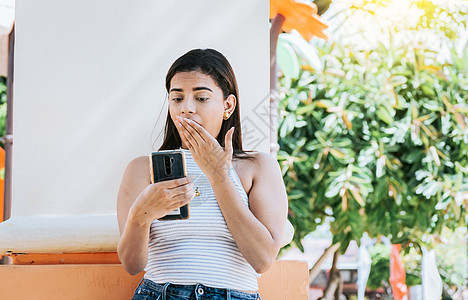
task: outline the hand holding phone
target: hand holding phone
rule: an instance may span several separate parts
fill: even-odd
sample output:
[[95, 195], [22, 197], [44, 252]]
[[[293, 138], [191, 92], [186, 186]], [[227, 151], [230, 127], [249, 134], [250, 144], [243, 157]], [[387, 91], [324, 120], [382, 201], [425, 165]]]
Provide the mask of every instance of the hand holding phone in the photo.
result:
[[[150, 172], [151, 182], [153, 183], [187, 177], [186, 171], [185, 156], [183, 151], [177, 150], [165, 150], [163, 151], [152, 152], [150, 155]], [[170, 220], [189, 219], [189, 204], [187, 204], [177, 209], [176, 209], [158, 220]]]

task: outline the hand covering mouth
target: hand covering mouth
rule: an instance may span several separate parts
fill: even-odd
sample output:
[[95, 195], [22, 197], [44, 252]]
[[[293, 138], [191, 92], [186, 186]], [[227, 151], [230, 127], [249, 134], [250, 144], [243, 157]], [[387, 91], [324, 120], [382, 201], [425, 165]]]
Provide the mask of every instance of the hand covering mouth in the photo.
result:
[[193, 119], [187, 118], [188, 119], [191, 121], [192, 121], [203, 127], [203, 125], [197, 121]]

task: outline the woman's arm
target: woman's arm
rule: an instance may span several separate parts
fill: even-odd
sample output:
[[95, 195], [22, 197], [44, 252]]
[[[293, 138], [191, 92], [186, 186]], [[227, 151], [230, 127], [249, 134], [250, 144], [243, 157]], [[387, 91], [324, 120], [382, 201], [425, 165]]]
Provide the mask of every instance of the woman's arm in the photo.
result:
[[150, 227], [153, 220], [162, 217], [171, 211], [188, 203], [194, 196], [193, 189], [193, 185], [188, 178], [184, 178], [151, 184], [149, 181], [149, 161], [148, 157], [138, 157], [130, 162], [125, 171], [120, 188], [117, 201], [117, 215], [121, 237], [117, 247], [118, 256], [124, 267], [130, 274], [134, 275], [143, 270], [147, 263], [148, 253], [148, 247]]
[[119, 191], [117, 201], [117, 215], [121, 237], [118, 244], [117, 249], [118, 256], [124, 267], [130, 274], [134, 275], [140, 272], [146, 266], [147, 260], [147, 253], [150, 223], [140, 222], [138, 216], [134, 213], [130, 214], [130, 208], [143, 190], [151, 183], [145, 179], [143, 172], [149, 168], [144, 163], [149, 159], [142, 157], [138, 157], [130, 162], [125, 170]]
[[219, 173], [209, 179], [218, 202], [229, 229], [239, 249], [245, 258], [258, 273], [263, 273], [270, 268], [277, 256], [283, 240], [283, 232], [286, 224], [288, 201], [280, 169], [276, 159], [270, 155], [262, 153], [258, 153], [252, 167], [253, 172], [253, 181], [249, 196], [250, 209], [245, 204], [235, 186], [227, 174]]

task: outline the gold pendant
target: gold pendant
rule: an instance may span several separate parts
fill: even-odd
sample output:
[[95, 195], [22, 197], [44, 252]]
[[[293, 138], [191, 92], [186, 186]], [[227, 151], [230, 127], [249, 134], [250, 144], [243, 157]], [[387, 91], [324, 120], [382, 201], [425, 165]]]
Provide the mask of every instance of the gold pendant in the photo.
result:
[[198, 189], [198, 187], [196, 187], [195, 192], [195, 197], [201, 196], [199, 195], [201, 194], [200, 191]]

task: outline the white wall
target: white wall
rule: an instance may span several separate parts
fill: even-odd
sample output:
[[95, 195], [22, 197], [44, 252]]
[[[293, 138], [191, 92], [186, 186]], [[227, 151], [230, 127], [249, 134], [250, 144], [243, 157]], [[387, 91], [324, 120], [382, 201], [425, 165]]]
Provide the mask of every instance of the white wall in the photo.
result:
[[15, 10], [15, 0], [0, 0], [0, 76], [7, 77], [8, 65], [8, 55], [9, 35], [12, 29], [14, 20]]
[[[268, 0], [170, 0], [143, 0], [135, 1], [113, 0], [94, 1], [88, 0], [20, 0], [16, 6], [16, 31], [14, 120], [12, 216], [114, 214], [119, 185], [126, 165], [134, 157], [147, 154], [158, 146], [160, 142], [153, 147], [152, 143], [164, 125], [167, 106], [162, 108], [165, 101], [164, 78], [169, 67], [175, 59], [192, 48], [214, 48], [220, 50], [230, 61], [238, 77], [245, 149], [269, 152], [268, 96], [269, 90]], [[160, 114], [161, 118], [153, 133], [153, 128]]]

